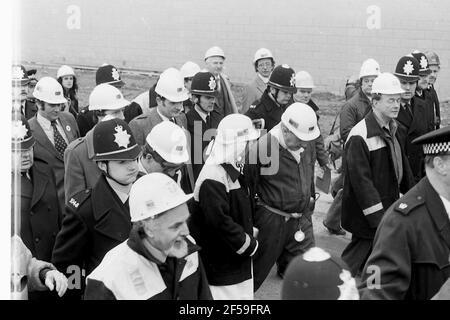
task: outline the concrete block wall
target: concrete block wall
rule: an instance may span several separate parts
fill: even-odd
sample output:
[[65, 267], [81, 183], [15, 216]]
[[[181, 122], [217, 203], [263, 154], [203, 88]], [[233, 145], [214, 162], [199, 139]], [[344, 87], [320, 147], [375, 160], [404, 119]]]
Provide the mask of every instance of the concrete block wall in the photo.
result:
[[[267, 47], [274, 53], [277, 63], [287, 63], [297, 71], [306, 70], [312, 74], [319, 90], [342, 94], [346, 77], [358, 73], [362, 61], [371, 56], [380, 63], [382, 71], [392, 71], [399, 58], [415, 49], [423, 50], [432, 49], [441, 56], [441, 73], [436, 87], [442, 99], [450, 98], [450, 20], [448, 16], [450, 2], [443, 0], [317, 0], [313, 1], [295, 0], [229, 0], [225, 1], [209, 0], [90, 0], [21, 0], [17, 9], [17, 54], [20, 60], [43, 63], [96, 66], [106, 62], [113, 64], [120, 68], [128, 68], [152, 71], [161, 71], [170, 66], [179, 67], [187, 60], [191, 60], [203, 66], [204, 52], [213, 45], [221, 46], [226, 54], [226, 71], [233, 81], [242, 83], [250, 81], [254, 76], [252, 60], [255, 51], [261, 47]], [[80, 28], [70, 29], [66, 25], [71, 18], [70, 5], [80, 9]], [[368, 9], [371, 5], [379, 8], [380, 28], [368, 29], [367, 20], [371, 21], [372, 13]]]

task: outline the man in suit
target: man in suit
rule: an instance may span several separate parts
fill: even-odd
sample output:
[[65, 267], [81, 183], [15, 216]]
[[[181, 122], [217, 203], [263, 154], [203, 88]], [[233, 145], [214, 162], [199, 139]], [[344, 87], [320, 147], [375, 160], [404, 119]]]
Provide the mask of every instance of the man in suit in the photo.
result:
[[[65, 172], [64, 187], [65, 185], [65, 199], [66, 203], [72, 196], [80, 191], [88, 189], [94, 186], [101, 174], [101, 172], [97, 165], [93, 160], [95, 154], [93, 146], [93, 130], [91, 130], [83, 137], [81, 137], [69, 144], [64, 154]], [[123, 110], [130, 102], [124, 98], [120, 90], [108, 84], [100, 84], [94, 88], [89, 97], [89, 110], [93, 112], [100, 122], [106, 119], [119, 118], [124, 119]]]
[[272, 54], [267, 48], [261, 48], [256, 51], [253, 62], [256, 74], [256, 76], [254, 80], [246, 86], [241, 108], [240, 113], [245, 114], [248, 110], [251, 105], [260, 98], [266, 89], [270, 74], [274, 68], [275, 62]]
[[22, 114], [28, 120], [34, 116], [37, 112], [37, 108], [33, 100], [28, 99], [29, 90], [28, 86], [30, 81], [27, 70], [21, 65], [13, 65], [12, 70], [12, 77], [13, 99], [13, 105], [14, 109]]
[[[62, 217], [58, 200], [54, 176], [47, 162], [37, 157], [33, 157], [33, 149], [35, 141], [28, 123], [23, 115], [16, 112], [12, 117], [12, 139], [11, 149], [12, 153], [11, 174], [11, 193], [12, 225], [12, 234], [18, 234], [34, 258], [45, 261], [50, 261], [56, 235], [60, 228]], [[51, 294], [40, 292], [32, 292], [29, 289], [28, 298], [32, 300], [50, 298]]]
[[217, 88], [218, 94], [216, 99], [216, 103], [215, 112], [219, 113], [221, 119], [229, 114], [234, 113], [238, 113], [237, 106], [233, 94], [231, 90], [231, 84], [229, 79], [223, 72], [223, 67], [225, 59], [225, 55], [223, 51], [220, 47], [215, 46], [207, 50], [204, 58], [207, 70], [213, 74], [216, 78], [217, 83], [218, 87]]
[[[184, 85], [184, 80], [180, 72], [174, 68], [167, 68], [161, 75], [155, 89], [156, 95], [157, 107], [150, 110], [149, 114], [143, 114], [132, 120], [129, 124], [137, 143], [144, 147], [147, 135], [151, 132], [155, 125], [163, 121], [170, 121], [176, 124], [186, 130], [187, 126], [186, 116], [183, 112], [183, 103], [188, 97], [188, 92]], [[192, 168], [190, 164], [185, 168], [184, 176], [188, 178], [192, 191], [194, 186], [194, 178]]]
[[204, 152], [215, 132], [221, 119], [218, 113], [213, 112], [217, 95], [217, 83], [213, 74], [209, 72], [205, 71], [196, 74], [192, 81], [191, 88], [192, 98], [195, 103], [193, 108], [186, 114], [187, 122], [187, 128], [191, 137], [191, 158], [195, 180], [196, 180], [204, 164], [203, 157]]
[[35, 157], [45, 160], [52, 169], [56, 180], [56, 185], [61, 212], [64, 212], [64, 176], [65, 172], [64, 167], [64, 151], [69, 143], [78, 138], [79, 132], [75, 119], [70, 113], [60, 111], [66, 101], [64, 97], [62, 87], [54, 78], [48, 77], [44, 77], [37, 82], [33, 95], [36, 99], [36, 104], [38, 108], [38, 113], [30, 121], [30, 127], [36, 140], [35, 153]]

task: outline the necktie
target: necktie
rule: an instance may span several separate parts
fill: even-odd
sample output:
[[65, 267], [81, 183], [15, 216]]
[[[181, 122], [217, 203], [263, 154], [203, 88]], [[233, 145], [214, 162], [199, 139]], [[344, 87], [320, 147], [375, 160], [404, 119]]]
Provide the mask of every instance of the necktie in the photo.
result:
[[208, 129], [211, 128], [210, 115], [208, 114], [205, 120], [206, 124], [206, 126]]
[[54, 142], [55, 148], [60, 155], [63, 156], [64, 156], [64, 152], [67, 146], [67, 145], [64, 139], [57, 128], [56, 124], [56, 120], [55, 120], [51, 122], [52, 128], [53, 126], [54, 138]]

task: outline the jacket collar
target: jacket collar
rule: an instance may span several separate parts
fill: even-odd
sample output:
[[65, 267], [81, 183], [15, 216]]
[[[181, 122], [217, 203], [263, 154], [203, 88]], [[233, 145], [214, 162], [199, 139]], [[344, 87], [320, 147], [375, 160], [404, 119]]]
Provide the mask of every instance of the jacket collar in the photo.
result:
[[131, 220], [129, 212], [125, 204], [123, 204], [114, 191], [109, 185], [104, 175], [102, 174], [92, 191], [92, 200], [93, 214], [95, 221], [95, 229], [101, 233], [119, 241], [124, 241], [128, 236], [128, 231], [124, 234], [125, 226], [131, 226]]
[[367, 104], [371, 105], [371, 102], [367, 96], [362, 90], [362, 88], [359, 88], [358, 96], [359, 100], [366, 103]]
[[375, 117], [374, 113], [370, 112], [366, 117], [365, 119], [367, 127], [367, 138], [370, 138], [375, 136], [379, 136], [383, 137], [385, 135], [384, 134], [383, 130]]
[[58, 153], [53, 145], [47, 136], [37, 119], [37, 113], [29, 122], [30, 126], [36, 141], [39, 144], [48, 151], [56, 158], [62, 161], [64, 161], [63, 157]]
[[234, 182], [239, 178], [240, 174], [240, 173], [233, 165], [226, 163], [221, 164], [221, 165], [225, 170], [230, 177], [233, 182]]
[[84, 139], [87, 147], [87, 150], [88, 158], [92, 160], [95, 155], [93, 143], [93, 134], [94, 128], [87, 132], [87, 134]]

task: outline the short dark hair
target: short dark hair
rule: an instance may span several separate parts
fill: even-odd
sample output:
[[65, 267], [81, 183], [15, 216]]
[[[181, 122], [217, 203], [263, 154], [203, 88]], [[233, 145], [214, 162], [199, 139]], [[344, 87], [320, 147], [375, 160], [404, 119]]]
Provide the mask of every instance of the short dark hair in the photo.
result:
[[374, 93], [371, 95], [372, 101], [376, 100], [374, 101], [380, 101], [381, 99], [382, 94], [378, 93]]

